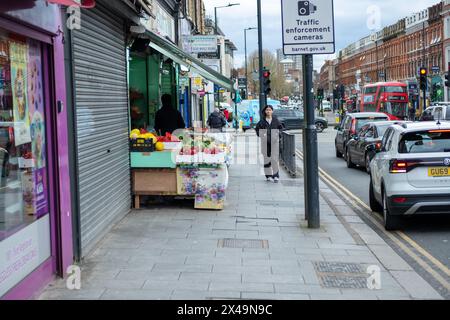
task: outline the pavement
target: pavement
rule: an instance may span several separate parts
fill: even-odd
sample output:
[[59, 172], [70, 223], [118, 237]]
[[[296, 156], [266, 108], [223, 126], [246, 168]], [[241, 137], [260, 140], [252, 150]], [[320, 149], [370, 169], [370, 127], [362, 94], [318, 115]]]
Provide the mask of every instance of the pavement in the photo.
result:
[[[320, 188], [321, 229], [309, 230], [305, 221], [303, 178], [292, 179], [283, 171], [280, 184], [266, 182], [254, 156], [249, 154], [257, 140], [251, 133], [236, 135], [235, 162], [229, 169], [230, 178], [225, 211], [195, 211], [192, 203], [184, 201], [150, 206], [146, 209], [136, 210], [123, 219], [99, 244], [81, 265], [81, 290], [68, 290], [64, 279], [57, 280], [46, 288], [37, 299], [169, 300], [250, 299], [282, 300], [328, 300], [443, 299], [440, 295], [418, 274], [346, 204], [321, 181]], [[368, 278], [377, 280], [374, 287], [368, 288]], [[367, 273], [374, 270], [375, 275]]]

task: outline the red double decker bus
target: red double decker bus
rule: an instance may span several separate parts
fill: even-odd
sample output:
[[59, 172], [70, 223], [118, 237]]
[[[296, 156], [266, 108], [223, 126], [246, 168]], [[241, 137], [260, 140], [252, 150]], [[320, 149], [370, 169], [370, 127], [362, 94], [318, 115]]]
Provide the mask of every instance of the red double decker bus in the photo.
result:
[[381, 112], [387, 114], [391, 120], [403, 120], [407, 118], [408, 114], [408, 93], [406, 84], [399, 82], [381, 82], [379, 83], [371, 84], [364, 87], [361, 99], [360, 112]]

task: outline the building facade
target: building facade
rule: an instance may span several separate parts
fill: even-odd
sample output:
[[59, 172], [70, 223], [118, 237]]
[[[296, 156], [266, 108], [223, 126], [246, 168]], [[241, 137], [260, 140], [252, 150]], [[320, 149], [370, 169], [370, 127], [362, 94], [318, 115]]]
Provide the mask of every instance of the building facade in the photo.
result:
[[[444, 100], [443, 79], [446, 68], [444, 49], [444, 3], [442, 2], [402, 19], [395, 23], [359, 40], [340, 51], [337, 59], [335, 71], [335, 83], [345, 85], [347, 94], [359, 94], [364, 85], [380, 81], [401, 81], [411, 83], [417, 83], [419, 67], [425, 67], [429, 70], [428, 96], [429, 100], [438, 101]], [[325, 87], [326, 75], [322, 75], [322, 85]], [[328, 73], [328, 65], [322, 70]], [[331, 82], [333, 77], [329, 77]]]

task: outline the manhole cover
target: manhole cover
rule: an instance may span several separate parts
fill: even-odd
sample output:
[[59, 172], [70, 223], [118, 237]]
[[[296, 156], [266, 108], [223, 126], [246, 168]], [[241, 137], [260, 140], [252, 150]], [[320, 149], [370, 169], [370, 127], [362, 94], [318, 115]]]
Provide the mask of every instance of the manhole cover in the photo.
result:
[[218, 243], [218, 247], [221, 248], [252, 248], [259, 249], [257, 248], [265, 249], [269, 248], [269, 245], [268, 240], [258, 240], [238, 239], [220, 239]]
[[325, 275], [319, 277], [323, 287], [329, 288], [352, 289], [367, 289], [367, 277], [361, 276], [356, 277], [350, 276]]
[[325, 262], [321, 261], [322, 262], [314, 262], [314, 266], [316, 270], [316, 272], [321, 273], [337, 273], [352, 274], [356, 274], [354, 273], [360, 274], [364, 273], [364, 270], [360, 264], [352, 263], [329, 262]]
[[314, 262], [314, 267], [322, 286], [328, 288], [353, 289], [366, 289], [368, 276], [364, 271], [362, 265], [354, 263], [326, 262], [320, 261], [322, 262]]

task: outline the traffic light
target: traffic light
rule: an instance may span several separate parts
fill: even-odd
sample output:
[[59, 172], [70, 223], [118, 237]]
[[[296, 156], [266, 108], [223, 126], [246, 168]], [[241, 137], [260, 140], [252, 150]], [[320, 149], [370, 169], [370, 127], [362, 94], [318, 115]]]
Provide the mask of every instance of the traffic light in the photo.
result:
[[450, 87], [450, 63], [449, 63], [447, 71], [445, 75], [445, 85], [446, 87]]
[[426, 91], [427, 89], [427, 78], [428, 72], [427, 68], [421, 67], [419, 71], [420, 81], [419, 79], [420, 85], [420, 89]]
[[265, 95], [268, 96], [271, 92], [272, 91], [270, 86], [271, 84], [271, 79], [270, 81], [271, 73], [269, 70], [265, 69], [263, 71], [263, 86]]
[[321, 88], [319, 88], [317, 94], [317, 99], [319, 100], [323, 100], [324, 98], [324, 90]]

